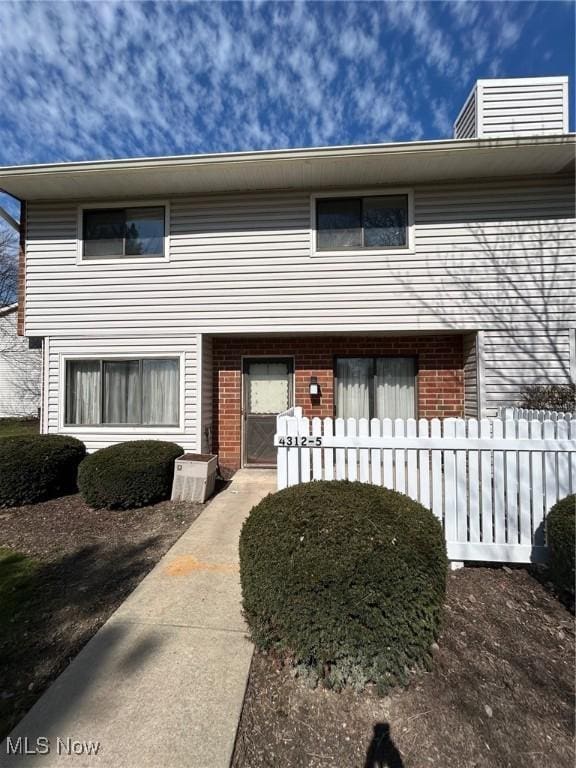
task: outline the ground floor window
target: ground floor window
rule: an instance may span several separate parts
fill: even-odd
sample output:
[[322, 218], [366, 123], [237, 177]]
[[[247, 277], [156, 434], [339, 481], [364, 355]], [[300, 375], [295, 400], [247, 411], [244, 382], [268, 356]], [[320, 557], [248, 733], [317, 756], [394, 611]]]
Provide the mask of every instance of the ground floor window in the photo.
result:
[[179, 422], [179, 358], [143, 358], [131, 359], [66, 360], [65, 421], [66, 425], [114, 425], [177, 426]]
[[416, 359], [408, 357], [338, 357], [336, 361], [336, 416], [343, 418], [408, 418], [416, 416]]

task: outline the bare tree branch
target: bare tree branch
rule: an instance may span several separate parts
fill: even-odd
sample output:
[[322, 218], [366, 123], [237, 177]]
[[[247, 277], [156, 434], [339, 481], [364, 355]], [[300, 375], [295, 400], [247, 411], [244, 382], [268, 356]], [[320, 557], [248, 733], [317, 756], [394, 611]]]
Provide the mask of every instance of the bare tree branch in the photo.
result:
[[18, 239], [16, 233], [10, 229], [2, 226], [0, 229], [0, 308], [16, 302], [17, 292], [18, 268]]

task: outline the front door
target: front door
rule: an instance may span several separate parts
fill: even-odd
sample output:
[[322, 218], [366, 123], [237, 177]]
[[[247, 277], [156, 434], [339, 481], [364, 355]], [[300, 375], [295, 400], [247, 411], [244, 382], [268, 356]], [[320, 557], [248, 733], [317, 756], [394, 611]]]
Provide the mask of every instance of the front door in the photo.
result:
[[243, 462], [248, 466], [276, 466], [276, 450], [272, 442], [276, 428], [276, 415], [291, 407], [293, 402], [293, 362], [292, 358], [276, 357], [265, 358], [244, 358], [243, 363]]

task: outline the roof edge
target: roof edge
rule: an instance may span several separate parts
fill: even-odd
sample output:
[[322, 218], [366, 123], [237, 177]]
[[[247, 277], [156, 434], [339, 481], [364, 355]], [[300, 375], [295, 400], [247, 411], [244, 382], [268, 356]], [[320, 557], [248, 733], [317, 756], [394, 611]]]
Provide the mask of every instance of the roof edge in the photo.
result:
[[388, 154], [420, 152], [435, 152], [487, 148], [507, 148], [521, 146], [561, 145], [573, 142], [576, 137], [576, 133], [564, 133], [552, 135], [506, 138], [446, 139], [426, 141], [399, 142], [359, 145], [342, 145], [312, 148], [281, 149], [187, 155], [143, 157], [10, 166], [0, 166], [0, 178], [57, 173], [71, 173], [122, 170], [150, 170], [156, 168], [170, 168], [225, 163], [243, 163], [255, 161], [296, 160], [349, 157], [377, 154]]

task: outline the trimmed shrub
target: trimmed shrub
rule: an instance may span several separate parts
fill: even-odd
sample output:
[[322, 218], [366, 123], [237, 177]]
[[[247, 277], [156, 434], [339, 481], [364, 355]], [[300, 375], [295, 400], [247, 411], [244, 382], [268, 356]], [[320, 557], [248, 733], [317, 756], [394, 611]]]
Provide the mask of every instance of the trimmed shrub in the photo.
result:
[[170, 498], [173, 476], [174, 460], [183, 453], [182, 447], [174, 443], [154, 440], [144, 440], [119, 443], [102, 449], [86, 457], [80, 466], [78, 477], [78, 483], [81, 494], [87, 503], [94, 508], [125, 509], [140, 507]]
[[539, 410], [550, 410], [560, 412], [567, 412], [572, 413], [576, 411], [576, 384], [568, 384], [564, 385], [556, 384], [551, 385], [530, 385], [524, 388], [520, 396], [519, 406], [523, 408]]
[[431, 646], [437, 636], [445, 590], [448, 564], [441, 525], [431, 512], [405, 495], [376, 486], [349, 481], [324, 481], [298, 485], [269, 496], [253, 508], [243, 527], [240, 540], [240, 563], [244, 610], [255, 643], [262, 649], [274, 650], [291, 661], [314, 682], [339, 689], [348, 683], [359, 689], [369, 682], [375, 682], [382, 693], [395, 683], [405, 683], [410, 668], [431, 663]]
[[575, 561], [576, 511], [576, 495], [573, 494], [562, 499], [553, 506], [547, 517], [547, 536], [550, 553], [549, 566], [552, 580], [559, 591], [574, 596], [575, 589]]
[[75, 491], [78, 466], [87, 453], [84, 444], [75, 438], [62, 435], [23, 435], [8, 437], [0, 439], [0, 506], [18, 506], [29, 504]]

